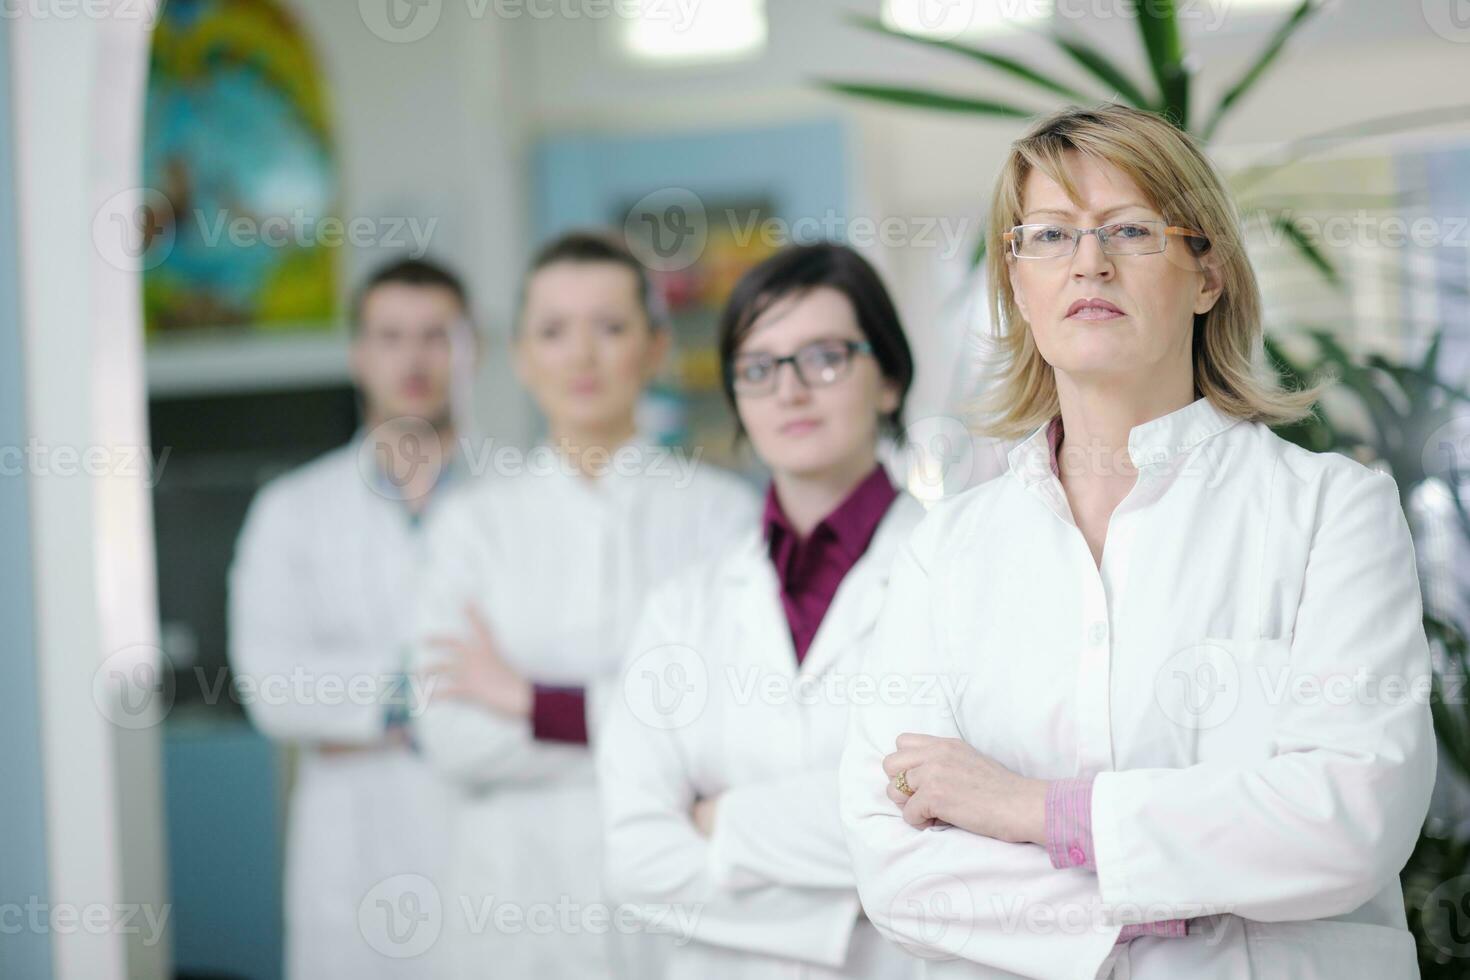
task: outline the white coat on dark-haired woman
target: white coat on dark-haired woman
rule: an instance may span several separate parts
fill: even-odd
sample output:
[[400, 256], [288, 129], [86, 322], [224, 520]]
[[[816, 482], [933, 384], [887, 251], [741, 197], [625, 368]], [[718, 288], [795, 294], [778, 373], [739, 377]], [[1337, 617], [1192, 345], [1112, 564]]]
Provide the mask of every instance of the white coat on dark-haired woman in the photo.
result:
[[769, 978], [893, 978], [911, 975], [915, 961], [885, 942], [862, 915], [838, 819], [836, 773], [850, 704], [892, 693], [891, 685], [858, 673], [887, 587], [889, 567], [923, 510], [913, 498], [896, 490], [874, 454], [881, 419], [897, 417], [912, 366], [892, 306], [863, 299], [883, 290], [874, 272], [854, 252], [834, 246], [814, 246], [779, 254], [750, 272], [736, 289], [724, 322], [727, 376], [742, 426], [772, 474], [762, 531], [751, 533], [733, 552], [662, 588], [648, 601], [627, 653], [619, 695], [610, 699], [597, 758], [604, 803], [608, 890], [622, 901], [645, 908], [672, 937], [668, 977], [683, 980], [765, 980]]

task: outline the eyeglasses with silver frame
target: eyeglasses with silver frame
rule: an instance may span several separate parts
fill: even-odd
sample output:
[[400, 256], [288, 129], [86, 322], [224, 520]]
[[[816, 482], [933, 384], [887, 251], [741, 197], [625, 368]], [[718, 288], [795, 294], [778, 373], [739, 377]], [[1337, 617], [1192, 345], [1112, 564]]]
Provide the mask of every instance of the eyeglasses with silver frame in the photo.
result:
[[1003, 240], [1009, 243], [1012, 255], [1024, 259], [1040, 259], [1070, 257], [1075, 254], [1084, 235], [1095, 234], [1104, 253], [1130, 255], [1154, 254], [1164, 251], [1170, 236], [1184, 237], [1194, 255], [1201, 255], [1208, 251], [1211, 243], [1202, 232], [1184, 227], [1168, 225], [1163, 220], [1140, 219], [1110, 223], [1102, 226], [1084, 229], [1061, 225], [1037, 223], [1017, 225], [1003, 235]]

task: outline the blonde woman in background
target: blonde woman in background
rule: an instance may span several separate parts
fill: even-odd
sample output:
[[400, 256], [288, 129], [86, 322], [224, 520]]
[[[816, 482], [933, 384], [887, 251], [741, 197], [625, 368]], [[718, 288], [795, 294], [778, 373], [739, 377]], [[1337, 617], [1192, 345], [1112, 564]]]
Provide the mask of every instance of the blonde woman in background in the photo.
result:
[[451, 875], [439, 887], [459, 978], [546, 977], [561, 980], [646, 976], [657, 969], [657, 947], [631, 915], [604, 902], [599, 885], [601, 854], [597, 792], [589, 743], [597, 741], [603, 689], [612, 681], [645, 593], [699, 558], [718, 554], [756, 522], [755, 494], [736, 478], [704, 464], [672, 458], [636, 435], [636, 402], [669, 347], [669, 329], [650, 314], [650, 286], [641, 265], [620, 245], [597, 235], [573, 233], [547, 245], [531, 264], [514, 341], [515, 368], [548, 419], [548, 441], [515, 472], [497, 473], [447, 500], [430, 525], [416, 620], [418, 662], [434, 683], [433, 698], [414, 729], [427, 759], [459, 791]]

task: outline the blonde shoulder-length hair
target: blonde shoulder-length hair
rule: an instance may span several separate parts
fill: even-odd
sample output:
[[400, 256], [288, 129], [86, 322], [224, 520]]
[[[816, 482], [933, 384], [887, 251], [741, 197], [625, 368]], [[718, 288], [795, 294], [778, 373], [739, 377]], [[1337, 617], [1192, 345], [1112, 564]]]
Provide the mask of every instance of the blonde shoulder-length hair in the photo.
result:
[[971, 405], [977, 430], [1003, 439], [1027, 435], [1060, 411], [1053, 368], [1042, 357], [1015, 300], [1009, 274], [1010, 251], [1002, 237], [1022, 221], [1024, 184], [1033, 167], [1055, 181], [1078, 204], [1078, 191], [1069, 174], [1063, 154], [1073, 150], [1107, 162], [1128, 176], [1167, 222], [1201, 231], [1211, 245], [1202, 259], [1218, 267], [1224, 290], [1210, 311], [1194, 316], [1192, 353], [1196, 397], [1207, 397], [1222, 413], [1275, 426], [1309, 416], [1322, 388], [1290, 390], [1260, 376], [1252, 367], [1263, 346], [1261, 300], [1255, 275], [1246, 255], [1232, 199], [1212, 165], [1190, 136], [1155, 114], [1111, 103], [1091, 107], [1068, 106], [1042, 119], [1012, 145], [995, 185], [987, 232], [987, 268], [995, 347], [986, 389]]

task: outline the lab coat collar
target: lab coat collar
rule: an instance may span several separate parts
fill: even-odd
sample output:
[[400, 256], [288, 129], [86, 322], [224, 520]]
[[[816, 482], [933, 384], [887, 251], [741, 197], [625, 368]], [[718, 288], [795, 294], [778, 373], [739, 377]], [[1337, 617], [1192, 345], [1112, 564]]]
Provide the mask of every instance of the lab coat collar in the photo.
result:
[[[1202, 443], [1233, 426], [1239, 419], [1223, 412], [1206, 397], [1201, 397], [1180, 409], [1133, 427], [1129, 432], [1128, 449], [1131, 462], [1141, 471], [1149, 467], [1164, 468], [1186, 456]], [[1052, 454], [1048, 439], [1050, 420], [1040, 426], [1007, 454], [1010, 470], [1028, 486], [1040, 481], [1055, 478], [1051, 468]]]
[[738, 598], [746, 654], [777, 670], [794, 675], [821, 675], [861, 634], [874, 626], [881, 607], [882, 592], [898, 549], [925, 513], [922, 505], [910, 495], [901, 491], [889, 506], [862, 557], [845, 575], [801, 664], [797, 665], [793, 643], [780, 598], [780, 584], [760, 530], [751, 530], [740, 547], [737, 560], [731, 562], [728, 585]]
[[[370, 431], [361, 423], [353, 434], [348, 444], [361, 474], [372, 481], [370, 486], [376, 497], [398, 504], [404, 504], [399, 495], [399, 489], [382, 470], [378, 464], [375, 450], [367, 446], [366, 441]], [[431, 490], [425, 507], [416, 513], [409, 513], [409, 521], [416, 527], [421, 523], [421, 519], [435, 504], [451, 486], [465, 481], [467, 477], [465, 459], [460, 451], [461, 441], [456, 439], [443, 458], [441, 471]]]
[[923, 506], [908, 493], [899, 493], [890, 504], [864, 554], [843, 579], [800, 666], [802, 675], [820, 676], [863, 636], [874, 628], [882, 607], [882, 599], [897, 552], [924, 514]]
[[[624, 442], [608, 450], [606, 468], [598, 476], [590, 478], [577, 471], [572, 461], [561, 458], [559, 449], [547, 437], [538, 441], [533, 451], [549, 453], [556, 455], [556, 464], [551, 475], [558, 482], [594, 500], [609, 503], [620, 500], [629, 495], [635, 495], [646, 479], [657, 476], [651, 463], [660, 455], [677, 451], [664, 445], [654, 437], [638, 431]], [[634, 449], [641, 455], [638, 464], [631, 472], [625, 472], [613, 463], [618, 454]]]

